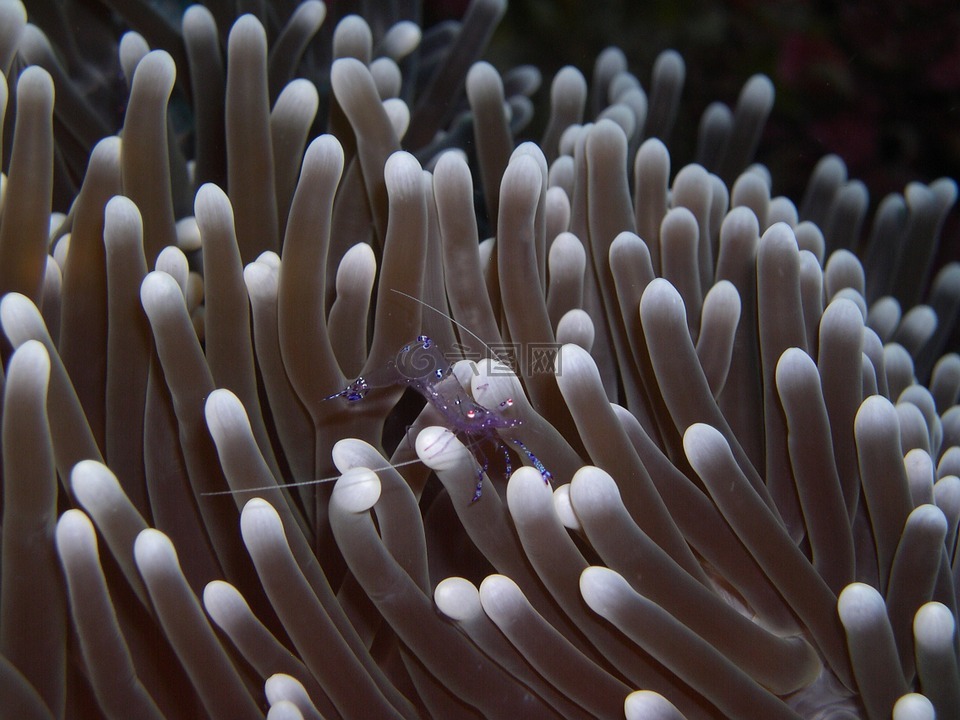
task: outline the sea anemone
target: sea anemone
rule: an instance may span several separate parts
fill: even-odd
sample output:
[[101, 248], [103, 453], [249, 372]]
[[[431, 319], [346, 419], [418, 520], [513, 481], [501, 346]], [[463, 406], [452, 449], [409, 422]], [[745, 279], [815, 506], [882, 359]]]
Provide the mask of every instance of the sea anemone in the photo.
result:
[[[950, 342], [960, 307], [960, 266], [933, 264], [957, 184], [944, 178], [883, 199], [866, 233], [868, 194], [836, 155], [817, 164], [800, 203], [773, 196], [770, 172], [753, 162], [775, 95], [767, 76], [748, 78], [733, 108], [710, 104], [700, 122], [695, 162], [675, 169], [669, 144], [687, 69], [679, 53], [665, 50], [654, 63], [648, 92], [616, 48], [599, 55], [590, 83], [572, 66], [555, 74], [541, 144], [525, 141], [540, 75], [530, 66], [502, 74], [479, 59], [505, 9], [503, 0], [472, 0], [463, 20], [420, 31], [416, 6], [329, 18], [321, 1], [275, 3], [235, 18], [228, 3], [190, 6], [177, 29], [150, 3], [110, 3], [111, 12], [40, 2], [30, 19], [19, 0], [0, 0], [1, 109], [11, 130], [0, 218], [0, 326], [3, 337], [0, 713], [3, 717], [288, 718], [344, 717], [917, 718], [960, 716], [955, 549], [960, 521], [960, 359]], [[133, 27], [109, 53], [69, 34], [75, 12], [105, 41], [120, 23]]]

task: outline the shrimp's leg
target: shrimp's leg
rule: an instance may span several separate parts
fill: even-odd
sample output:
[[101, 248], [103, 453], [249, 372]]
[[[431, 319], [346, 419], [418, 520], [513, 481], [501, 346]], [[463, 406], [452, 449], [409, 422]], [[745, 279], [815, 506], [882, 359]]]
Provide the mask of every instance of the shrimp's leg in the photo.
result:
[[481, 448], [477, 444], [474, 454], [475, 462], [477, 452], [482, 458], [482, 463], [477, 462], [477, 482], [471, 503], [475, 502], [480, 499], [482, 494], [483, 480], [485, 475], [489, 468], [489, 461], [486, 455]]
[[475, 489], [474, 493], [471, 499], [471, 504], [477, 501], [481, 498], [482, 492], [483, 482], [483, 478], [484, 470], [478, 466], [477, 474], [478, 480]]
[[511, 439], [527, 456], [535, 468], [540, 472], [543, 479], [546, 484], [550, 484], [553, 479], [552, 473], [548, 470], [535, 454], [531, 451], [518, 439]]

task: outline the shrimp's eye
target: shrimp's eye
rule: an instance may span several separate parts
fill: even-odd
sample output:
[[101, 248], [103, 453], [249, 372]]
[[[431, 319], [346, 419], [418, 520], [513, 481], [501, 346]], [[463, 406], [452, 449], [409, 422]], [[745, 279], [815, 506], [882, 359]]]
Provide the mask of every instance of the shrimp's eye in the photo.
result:
[[514, 402], [513, 398], [507, 398], [507, 399], [503, 401], [500, 405], [502, 406], [500, 407], [511, 407], [514, 403]]
[[474, 409], [470, 409], [465, 414], [468, 419], [472, 419], [476, 417], [477, 413]]

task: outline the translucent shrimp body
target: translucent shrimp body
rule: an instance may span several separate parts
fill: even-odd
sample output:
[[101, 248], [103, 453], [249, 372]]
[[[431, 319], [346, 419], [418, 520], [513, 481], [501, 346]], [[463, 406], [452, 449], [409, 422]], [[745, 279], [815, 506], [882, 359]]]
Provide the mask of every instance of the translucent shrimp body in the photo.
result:
[[[469, 439], [470, 444], [478, 444], [489, 439], [496, 447], [503, 448], [507, 474], [512, 473], [512, 465], [504, 444], [497, 434], [498, 430], [516, 427], [522, 423], [519, 419], [505, 417], [497, 411], [479, 404], [466, 393], [455, 375], [451, 364], [435, 342], [424, 334], [398, 351], [396, 358], [372, 375], [357, 378], [338, 393], [330, 395], [326, 399], [343, 398], [350, 402], [360, 402], [371, 388], [400, 384], [411, 387], [423, 396], [442, 416], [450, 432], [454, 435]], [[539, 459], [519, 440], [513, 438], [512, 443], [519, 447], [541, 474], [546, 483], [553, 477]], [[477, 483], [473, 499], [475, 501], [481, 497], [483, 477], [488, 465], [485, 459], [478, 464]], [[501, 410], [512, 405], [512, 397], [499, 404]]]

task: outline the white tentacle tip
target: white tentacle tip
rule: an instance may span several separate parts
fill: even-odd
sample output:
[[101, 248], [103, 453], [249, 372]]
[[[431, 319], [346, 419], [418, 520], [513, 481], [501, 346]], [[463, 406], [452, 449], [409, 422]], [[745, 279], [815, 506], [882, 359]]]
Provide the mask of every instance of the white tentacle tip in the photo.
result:
[[80, 510], [70, 509], [63, 513], [57, 523], [55, 533], [55, 539], [58, 552], [62, 559], [76, 555], [83, 547], [91, 547], [96, 554], [97, 544], [96, 536], [93, 525], [88, 516]]
[[21, 383], [28, 381], [40, 391], [46, 392], [46, 387], [49, 380], [51, 363], [49, 354], [44, 344], [38, 340], [31, 339], [20, 345], [14, 352], [9, 362], [7, 372], [8, 378], [18, 378]]
[[160, 531], [152, 528], [148, 528], [143, 530], [138, 534], [134, 544], [134, 556], [136, 563], [142, 574], [147, 570], [169, 565], [178, 563], [175, 549], [169, 537]]
[[507, 501], [511, 514], [515, 515], [530, 510], [538, 511], [538, 509], [548, 505], [552, 509], [553, 505], [551, 488], [544, 480], [543, 475], [535, 467], [523, 466], [514, 471], [508, 482], [507, 491]]
[[100, 462], [88, 459], [79, 461], [72, 469], [70, 475], [70, 482], [71, 488], [79, 503], [85, 508], [89, 509], [111, 504], [124, 495], [115, 475], [107, 466]]
[[184, 303], [181, 287], [173, 276], [162, 270], [154, 270], [147, 274], [141, 284], [140, 293], [142, 303], [148, 315], [158, 311], [170, 304]]
[[450, 577], [441, 581], [437, 586], [434, 592], [434, 600], [440, 612], [452, 620], [459, 622], [465, 622], [473, 619], [483, 612], [478, 588], [470, 581], [461, 577]]
[[8, 292], [0, 301], [0, 322], [7, 337], [13, 346], [17, 347], [32, 337], [36, 335], [38, 329], [44, 326], [39, 311], [34, 303], [25, 295], [15, 292]]
[[[279, 673], [268, 678], [264, 685], [264, 692], [270, 707], [268, 718], [296, 719], [298, 715], [294, 713], [294, 709], [302, 717], [316, 718], [320, 716], [302, 683], [290, 675]], [[274, 708], [280, 708], [283, 712], [278, 715], [274, 712]]]
[[876, 589], [869, 585], [863, 583], [855, 582], [846, 586], [838, 597], [837, 609], [841, 622], [848, 633], [862, 631], [868, 628], [875, 627], [878, 623], [886, 622], [886, 609], [884, 599]]
[[648, 690], [639, 690], [629, 694], [624, 701], [624, 711], [626, 720], [685, 720], [685, 716], [668, 700], [658, 693]]
[[582, 532], [582, 526], [571, 501], [570, 484], [565, 484], [558, 487], [553, 494], [553, 502], [555, 511], [560, 520], [565, 527], [576, 532]]
[[479, 596], [482, 607], [486, 615], [497, 625], [508, 623], [510, 619], [526, 601], [518, 585], [509, 577], [497, 574], [493, 574], [485, 578], [481, 583], [479, 589]]
[[354, 467], [343, 473], [334, 486], [331, 502], [348, 512], [357, 513], [365, 512], [372, 508], [379, 499], [381, 492], [381, 484], [378, 476], [373, 470], [362, 467]]
[[204, 608], [212, 620], [222, 629], [226, 630], [234, 628], [244, 623], [251, 613], [249, 606], [239, 591], [230, 583], [220, 580], [215, 580], [208, 583], [204, 588], [202, 594], [202, 600]]
[[276, 509], [267, 501], [262, 498], [256, 497], [246, 502], [241, 512], [241, 533], [244, 538], [245, 542], [256, 535], [265, 536], [278, 532], [282, 533], [282, 523]]
[[236, 432], [249, 431], [249, 421], [242, 403], [234, 393], [227, 389], [219, 388], [210, 393], [205, 403], [204, 410], [205, 419], [208, 427], [215, 440], [222, 438], [231, 431]]
[[383, 173], [386, 186], [391, 197], [404, 198], [412, 198], [423, 194], [424, 186], [423, 182], [422, 167], [413, 155], [405, 151], [397, 151], [390, 155], [385, 163]]
[[163, 50], [158, 50], [149, 51], [136, 65], [133, 82], [135, 86], [150, 85], [158, 95], [170, 95], [176, 79], [176, 65], [170, 54]]
[[579, 584], [581, 594], [588, 606], [595, 612], [604, 617], [608, 617], [612, 608], [619, 604], [618, 596], [622, 593], [626, 585], [626, 581], [615, 571], [602, 566], [593, 566], [585, 568], [581, 574]]
[[418, 433], [415, 443], [415, 447], [418, 457], [429, 469], [442, 471], [453, 469], [462, 462], [468, 455], [464, 446], [448, 428], [437, 426], [431, 426], [425, 428]]
[[930, 700], [924, 695], [917, 693], [909, 693], [900, 697], [894, 705], [892, 712], [892, 720], [935, 720], [936, 714], [934, 707]]
[[118, 239], [135, 238], [139, 240], [142, 236], [142, 217], [138, 207], [131, 199], [121, 195], [115, 195], [106, 203], [104, 211], [104, 241], [108, 248], [117, 243]]
[[236, 52], [243, 45], [254, 51], [266, 50], [267, 39], [265, 30], [257, 17], [249, 13], [241, 16], [234, 23], [228, 36], [228, 58], [231, 51]]
[[333, 135], [323, 134], [312, 140], [308, 146], [304, 158], [304, 166], [316, 164], [321, 167], [334, 169], [338, 178], [343, 169], [344, 159], [344, 154], [342, 146], [338, 139]]
[[950, 609], [938, 602], [928, 602], [919, 608], [914, 617], [913, 626], [914, 637], [917, 645], [923, 648], [938, 648], [946, 650], [952, 647], [956, 626], [956, 622]]

